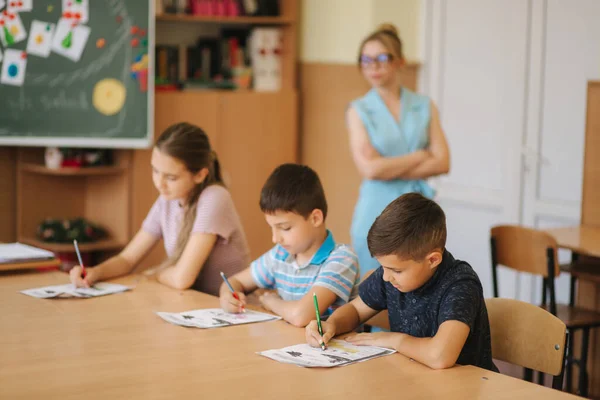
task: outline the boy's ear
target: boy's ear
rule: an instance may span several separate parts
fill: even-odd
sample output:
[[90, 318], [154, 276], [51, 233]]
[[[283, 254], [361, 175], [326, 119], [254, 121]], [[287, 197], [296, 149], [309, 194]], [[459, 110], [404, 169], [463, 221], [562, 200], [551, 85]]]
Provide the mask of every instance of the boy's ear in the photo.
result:
[[437, 250], [430, 252], [426, 257], [426, 259], [429, 265], [429, 268], [432, 269], [436, 268], [441, 262], [443, 257], [442, 252], [441, 252]]
[[324, 222], [324, 218], [322, 210], [318, 209], [314, 209], [309, 216], [308, 219], [314, 227], [318, 227], [322, 225]]
[[207, 167], [203, 168], [194, 175], [193, 179], [195, 184], [199, 184], [203, 182], [207, 177], [209, 173], [209, 171]]

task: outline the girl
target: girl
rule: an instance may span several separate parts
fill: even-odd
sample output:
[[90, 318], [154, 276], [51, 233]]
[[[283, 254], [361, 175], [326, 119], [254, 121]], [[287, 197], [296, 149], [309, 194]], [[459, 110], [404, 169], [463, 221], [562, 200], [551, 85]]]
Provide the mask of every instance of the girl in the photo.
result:
[[373, 87], [366, 95], [352, 102], [346, 113], [351, 149], [354, 162], [363, 180], [354, 213], [351, 231], [352, 242], [359, 259], [361, 276], [380, 266], [370, 255], [366, 240], [368, 232], [375, 219], [392, 200], [407, 192], [418, 192], [431, 198], [435, 192], [424, 180], [433, 176], [449, 173], [449, 151], [436, 107], [427, 97], [413, 92], [402, 86], [398, 73], [405, 64], [402, 48], [402, 43], [394, 26], [386, 23], [364, 39], [360, 47], [358, 64], [364, 77]]
[[157, 270], [157, 281], [173, 288], [180, 289], [193, 288], [217, 296], [221, 281], [220, 270], [231, 276], [249, 265], [249, 250], [240, 220], [230, 195], [223, 183], [219, 163], [215, 153], [211, 148], [208, 137], [202, 129], [187, 123], [179, 123], [168, 128], [156, 142], [151, 159], [153, 182], [160, 194], [142, 225], [141, 229], [121, 253], [93, 268], [86, 269], [86, 278], [81, 277], [82, 269], [79, 265], [70, 271], [70, 279], [75, 286], [88, 287], [98, 281], [108, 279], [130, 273], [134, 268], [162, 237], [168, 258]]

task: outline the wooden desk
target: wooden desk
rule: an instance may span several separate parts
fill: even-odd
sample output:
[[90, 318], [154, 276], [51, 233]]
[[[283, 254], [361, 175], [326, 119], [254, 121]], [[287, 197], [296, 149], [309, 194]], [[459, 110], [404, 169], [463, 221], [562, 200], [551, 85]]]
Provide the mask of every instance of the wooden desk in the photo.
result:
[[[573, 261], [580, 256], [600, 258], [600, 227], [588, 226], [581, 225], [571, 227], [559, 228], [546, 230], [546, 232], [552, 235], [556, 240], [560, 248], [568, 249], [573, 252]], [[600, 312], [600, 288], [594, 281], [587, 281], [583, 278], [578, 280], [577, 295], [575, 300], [575, 284], [573, 279], [571, 279], [570, 300], [571, 305], [576, 304], [581, 307]], [[592, 329], [590, 336], [590, 344], [587, 367], [589, 379], [588, 385], [589, 389], [589, 395], [593, 397], [600, 396], [600, 335], [597, 334], [596, 329]], [[578, 373], [578, 369], [574, 367], [574, 382], [577, 382]], [[592, 265], [591, 271], [595, 271], [595, 264]], [[600, 264], [596, 270], [600, 275]], [[575, 343], [575, 348], [579, 347], [579, 343]]]
[[[208, 330], [178, 327], [161, 320], [153, 311], [179, 311], [219, 306], [216, 298], [193, 291], [176, 291], [147, 280], [141, 280], [133, 291], [99, 298], [42, 300], [19, 294], [18, 290], [66, 282], [68, 277], [61, 272], [0, 277], [0, 398], [89, 399], [125, 398], [130, 399], [185, 398], [237, 398], [280, 399], [291, 398], [314, 399], [394, 398], [429, 399], [438, 398], [455, 399], [484, 398], [488, 399], [541, 398], [545, 400], [577, 398], [571, 395], [471, 366], [457, 367], [443, 371], [435, 371], [397, 354], [349, 366], [327, 370], [307, 369], [279, 363], [255, 354], [259, 351], [304, 342], [304, 331], [279, 321]], [[116, 282], [132, 284], [135, 277], [129, 277]]]
[[573, 227], [559, 228], [546, 230], [546, 232], [553, 236], [558, 243], [559, 247], [571, 250], [581, 255], [596, 257], [600, 257], [600, 227], [584, 226], [575, 226]]

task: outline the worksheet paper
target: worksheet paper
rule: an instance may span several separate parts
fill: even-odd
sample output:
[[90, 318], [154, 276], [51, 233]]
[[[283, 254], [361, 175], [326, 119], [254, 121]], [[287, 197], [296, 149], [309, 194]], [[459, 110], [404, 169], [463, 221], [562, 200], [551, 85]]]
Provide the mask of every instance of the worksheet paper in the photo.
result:
[[263, 351], [258, 353], [259, 354], [279, 362], [293, 364], [304, 367], [330, 367], [343, 366], [395, 353], [397, 351], [389, 349], [372, 346], [357, 346], [342, 340], [333, 339], [326, 345], [326, 349], [316, 348], [306, 344], [295, 345], [279, 349]]
[[281, 317], [251, 310], [247, 310], [243, 313], [238, 314], [225, 312], [221, 309], [216, 308], [214, 309], [201, 309], [178, 313], [158, 312], [156, 314], [166, 321], [173, 324], [187, 327], [206, 328], [212, 328], [236, 325], [269, 321], [282, 319]]
[[118, 284], [114, 284], [103, 282], [99, 282], [88, 288], [77, 288], [72, 284], [57, 285], [30, 289], [21, 291], [21, 293], [38, 298], [62, 298], [69, 297], [86, 298], [103, 296], [126, 291], [131, 289], [130, 287]]

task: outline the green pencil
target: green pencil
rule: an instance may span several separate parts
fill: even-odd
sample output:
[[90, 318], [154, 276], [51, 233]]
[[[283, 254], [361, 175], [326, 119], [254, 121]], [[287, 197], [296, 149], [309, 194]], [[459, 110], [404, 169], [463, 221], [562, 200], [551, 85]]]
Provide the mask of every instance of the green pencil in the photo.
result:
[[[316, 293], [313, 293], [314, 305], [315, 307], [316, 317], [318, 328], [319, 333], [323, 338], [323, 333], [319, 309]], [[322, 340], [320, 344], [323, 351], [324, 349], [325, 351], [325, 344]]]

